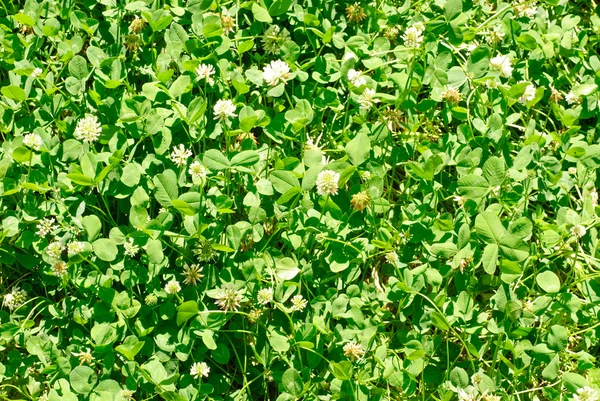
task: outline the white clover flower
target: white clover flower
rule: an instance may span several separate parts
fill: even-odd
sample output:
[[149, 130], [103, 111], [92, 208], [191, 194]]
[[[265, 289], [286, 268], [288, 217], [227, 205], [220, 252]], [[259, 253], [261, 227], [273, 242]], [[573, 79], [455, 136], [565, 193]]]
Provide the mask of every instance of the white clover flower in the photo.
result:
[[418, 23], [406, 29], [404, 34], [402, 36], [405, 46], [409, 48], [415, 48], [415, 49], [420, 47], [424, 39], [423, 34], [423, 29], [419, 28], [424, 27], [422, 23]]
[[367, 87], [359, 97], [358, 102], [360, 104], [360, 108], [364, 110], [366, 110], [370, 109], [373, 105], [375, 103], [379, 102], [379, 100], [373, 98], [376, 93], [375, 90], [368, 88]]
[[594, 207], [598, 205], [598, 201], [599, 197], [598, 198], [598, 193], [595, 188], [594, 189], [590, 191], [590, 196], [592, 200], [592, 203]]
[[196, 73], [199, 79], [204, 79], [208, 84], [212, 85], [214, 84], [214, 80], [211, 76], [215, 74], [215, 70], [213, 66], [211, 65], [204, 64], [200, 64], [196, 69]]
[[30, 75], [33, 79], [40, 77], [43, 72], [42, 68], [36, 67]]
[[27, 292], [19, 287], [13, 287], [10, 293], [4, 294], [3, 305], [12, 311], [22, 305], [26, 300], [27, 296]]
[[397, 262], [398, 262], [399, 258], [398, 254], [394, 251], [391, 251], [385, 254], [385, 259], [387, 263], [394, 264]]
[[72, 355], [78, 357], [80, 361], [80, 366], [84, 363], [88, 364], [88, 365], [92, 363], [94, 360], [93, 356], [92, 356], [90, 348], [87, 348], [86, 351], [81, 351], [77, 353], [72, 352]]
[[224, 34], [227, 35], [231, 32], [234, 32], [236, 27], [238, 26], [232, 16], [227, 9], [223, 7], [222, 9], [221, 18], [220, 16], [221, 20], [222, 29]]
[[179, 167], [187, 164], [187, 160], [193, 155], [191, 150], [185, 148], [185, 147], [182, 143], [178, 146], [173, 147], [172, 152], [170, 155], [170, 159]]
[[130, 238], [123, 244], [125, 256], [126, 255], [130, 257], [134, 257], [139, 251], [139, 246], [134, 244], [134, 238]]
[[237, 311], [237, 307], [238, 308], [243, 297], [243, 290], [236, 290], [234, 286], [230, 284], [228, 284], [219, 289], [216, 297], [217, 299], [215, 302], [222, 310], [227, 311]]
[[491, 78], [486, 80], [486, 87], [489, 89], [493, 89], [497, 88], [499, 83], [498, 82], [495, 78]]
[[530, 101], [534, 100], [536, 93], [536, 89], [534, 85], [530, 83], [525, 89], [525, 92], [520, 96], [519, 101], [520, 103], [525, 104]]
[[213, 109], [215, 115], [215, 119], [223, 120], [229, 117], [234, 117], [238, 116], [235, 114], [236, 108], [235, 104], [230, 100], [218, 100], [214, 106]]
[[38, 134], [30, 133], [23, 136], [23, 144], [27, 147], [36, 151], [39, 151], [42, 145], [43, 145], [43, 141], [41, 137]]
[[537, 12], [537, 8], [534, 4], [522, 3], [514, 6], [514, 11], [516, 16], [519, 17], [523, 17], [523, 16], [530, 19], [534, 18]]
[[308, 304], [307, 300], [304, 299], [302, 295], [297, 295], [293, 297], [292, 296], [291, 302], [292, 304], [291, 311], [303, 311], [307, 305]]
[[273, 296], [274, 292], [273, 288], [260, 289], [257, 295], [257, 300], [260, 304], [265, 305], [273, 301]]
[[359, 87], [366, 85], [366, 78], [363, 76], [361, 71], [358, 71], [354, 69], [350, 69], [348, 72], [347, 77], [348, 79], [354, 86]]
[[570, 230], [572, 235], [579, 238], [583, 237], [586, 233], [587, 232], [586, 228], [582, 225], [574, 225]]
[[356, 361], [360, 359], [364, 356], [365, 352], [361, 344], [353, 341], [344, 345], [343, 350], [346, 357], [354, 361]]
[[54, 275], [58, 277], [63, 277], [67, 275], [68, 273], [68, 269], [67, 265], [64, 261], [60, 260], [62, 261], [58, 261], [52, 265], [51, 269]]
[[183, 275], [185, 278], [184, 283], [188, 285], [196, 285], [200, 280], [203, 276], [202, 272], [202, 268], [198, 264], [194, 264], [190, 265], [185, 264], [183, 270], [184, 270]]
[[195, 378], [204, 377], [208, 377], [210, 370], [209, 366], [204, 362], [197, 362], [192, 365], [192, 366], [190, 370], [190, 374]]
[[54, 224], [55, 223], [55, 219], [51, 217], [52, 218], [45, 218], [39, 222], [36, 226], [37, 230], [36, 234], [41, 237], [44, 237], [48, 235], [59, 228], [59, 226]]
[[571, 91], [565, 96], [565, 99], [568, 105], [577, 105], [581, 103], [581, 98], [576, 95]]
[[568, 169], [568, 173], [571, 175], [576, 175], [577, 173], [577, 168], [575, 167], [569, 167]]
[[181, 291], [181, 287], [178, 281], [177, 281], [173, 279], [166, 284], [164, 288], [167, 293], [172, 295], [177, 293]]
[[576, 401], [599, 401], [600, 399], [600, 393], [595, 389], [588, 386], [585, 386], [578, 389], [575, 395], [573, 395], [573, 400]]
[[468, 386], [467, 389], [462, 389], [462, 388], [458, 390], [458, 400], [461, 401], [477, 401], [478, 399], [478, 395], [474, 387], [472, 386]]
[[84, 246], [83, 242], [78, 241], [74, 241], [67, 244], [67, 252], [69, 256], [75, 255], [80, 253], [84, 251]]
[[358, 58], [355, 53], [352, 52], [352, 51], [348, 51], [344, 54], [343, 59], [344, 62], [351, 60], [358, 60]]
[[364, 171], [361, 176], [361, 181], [365, 182], [369, 182], [371, 178], [371, 172], [369, 171]]
[[87, 143], [91, 143], [97, 141], [102, 131], [102, 127], [97, 117], [93, 115], [89, 115], [84, 118], [79, 120], [74, 133], [75, 138], [82, 141]]
[[490, 60], [490, 68], [494, 70], [499, 71], [502, 77], [507, 78], [511, 76], [513, 69], [510, 58], [508, 56], [499, 54]]
[[263, 48], [267, 53], [274, 54], [279, 54], [283, 45], [291, 38], [287, 29], [282, 29], [277, 25], [271, 25], [265, 32], [262, 38], [263, 44]]
[[202, 180], [206, 179], [207, 175], [207, 169], [198, 161], [194, 161], [190, 166], [188, 172], [192, 177], [198, 180]]
[[50, 243], [46, 249], [46, 252], [51, 258], [56, 259], [60, 259], [62, 253], [64, 249], [64, 248], [63, 244], [57, 241]]
[[275, 60], [269, 64], [264, 67], [263, 72], [263, 78], [269, 86], [275, 86], [280, 83], [284, 83], [288, 81], [290, 77], [290, 70], [289, 66], [285, 61], [279, 60]]
[[128, 401], [133, 400], [134, 391], [126, 389], [125, 389], [121, 391], [121, 394], [120, 394], [123, 399]]
[[460, 102], [461, 98], [461, 94], [459, 90], [457, 88], [453, 87], [447, 87], [442, 93], [441, 95], [444, 100], [450, 103], [456, 103]]
[[317, 193], [322, 196], [337, 195], [338, 191], [338, 182], [340, 178], [340, 174], [334, 171], [330, 170], [324, 170], [319, 173], [316, 181]]
[[487, 32], [486, 39], [489, 43], [494, 44], [496, 44], [500, 42], [504, 39], [505, 35], [505, 33], [500, 24], [499, 24], [495, 26], [494, 26], [491, 31]]

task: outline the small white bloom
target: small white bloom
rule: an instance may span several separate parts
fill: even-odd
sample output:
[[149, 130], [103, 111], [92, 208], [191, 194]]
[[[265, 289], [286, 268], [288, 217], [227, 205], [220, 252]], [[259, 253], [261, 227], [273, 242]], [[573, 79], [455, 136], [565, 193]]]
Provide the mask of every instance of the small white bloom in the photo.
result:
[[202, 272], [202, 268], [198, 264], [194, 264], [190, 265], [185, 264], [183, 270], [184, 270], [183, 275], [185, 278], [184, 283], [188, 285], [196, 285], [200, 280], [203, 276]]
[[366, 78], [363, 76], [361, 71], [358, 71], [354, 69], [350, 69], [347, 74], [348, 79], [354, 86], [359, 87], [366, 85]]
[[37, 230], [36, 234], [41, 237], [44, 237], [48, 235], [59, 228], [59, 226], [54, 224], [55, 220], [54, 218], [45, 218], [39, 222], [36, 227], [38, 231]]
[[164, 288], [167, 293], [172, 295], [178, 293], [180, 290], [181, 292], [181, 287], [178, 281], [174, 280], [171, 280], [166, 284]]
[[575, 225], [570, 230], [572, 235], [579, 238], [583, 237], [586, 233], [587, 231], [585, 227], [581, 225]]
[[291, 300], [292, 304], [291, 311], [302, 311], [307, 306], [308, 302], [304, 299], [302, 295], [295, 295]]
[[491, 31], [487, 32], [486, 40], [490, 43], [492, 44], [496, 44], [500, 42], [504, 39], [505, 35], [505, 33], [501, 25], [497, 25], [493, 27]]
[[532, 101], [535, 97], [536, 93], [536, 89], [534, 85], [530, 83], [525, 89], [525, 92], [520, 96], [519, 101], [520, 103], [525, 104], [530, 101]]
[[215, 119], [223, 120], [229, 117], [234, 117], [238, 116], [235, 114], [236, 108], [235, 104], [230, 100], [218, 100], [214, 106], [213, 110], [215, 115]]
[[75, 255], [80, 253], [84, 251], [84, 246], [83, 242], [78, 241], [74, 241], [67, 244], [67, 252], [69, 256]]
[[273, 288], [267, 288], [259, 290], [257, 297], [258, 302], [263, 305], [265, 305], [273, 301], [273, 296], [274, 292]]
[[316, 181], [316, 185], [318, 194], [322, 196], [331, 195], [337, 195], [338, 191], [338, 182], [340, 178], [340, 174], [334, 171], [330, 170], [324, 170], [319, 173]]
[[82, 363], [91, 364], [94, 360], [90, 348], [87, 348], [86, 351], [81, 351], [77, 353], [72, 352], [72, 355], [78, 357], [80, 361], [80, 365], [84, 364]]
[[346, 357], [354, 361], [361, 359], [364, 356], [365, 352], [361, 344], [358, 343], [354, 341], [353, 341], [344, 345], [343, 350]]
[[13, 287], [10, 293], [4, 294], [3, 305], [12, 311], [22, 305], [26, 300], [27, 296], [27, 292], [19, 287]]
[[211, 65], [204, 64], [200, 64], [196, 69], [196, 73], [199, 79], [204, 79], [208, 84], [212, 85], [214, 84], [214, 80], [211, 76], [215, 74], [215, 70], [213, 66]]
[[36, 67], [30, 75], [33, 79], [40, 77], [43, 72], [42, 68]]
[[289, 66], [285, 61], [279, 60], [275, 60], [269, 64], [264, 67], [263, 72], [263, 78], [269, 86], [275, 86], [280, 83], [284, 83], [288, 81], [290, 77], [290, 70]]
[[64, 261], [60, 260], [53, 264], [51, 268], [54, 275], [58, 277], [63, 277], [67, 275], [68, 273], [68, 269], [67, 265]]
[[134, 391], [126, 389], [121, 391], [121, 396], [123, 399], [128, 401], [133, 400]]
[[46, 252], [51, 258], [56, 259], [60, 259], [62, 252], [64, 248], [63, 244], [57, 241], [50, 243], [46, 249]]
[[193, 178], [201, 180], [205, 179], [207, 176], [207, 169], [198, 161], [194, 161], [190, 166], [188, 172], [192, 177]]
[[594, 189], [590, 191], [590, 196], [592, 200], [592, 203], [594, 207], [598, 205], [598, 201], [599, 197], [598, 198], [598, 193], [595, 188]]
[[583, 386], [585, 387], [578, 388], [576, 393], [573, 397], [573, 401], [599, 401], [600, 399], [600, 393], [595, 389], [588, 386]]
[[344, 62], [354, 59], [352, 60], [358, 60], [358, 58], [355, 53], [351, 52], [353, 51], [348, 51], [344, 54], [343, 59]]
[[466, 390], [461, 388], [458, 392], [458, 400], [461, 401], [476, 401], [478, 400], [478, 396], [476, 391], [474, 387], [472, 386], [468, 386]]
[[399, 260], [399, 256], [398, 255], [395, 251], [392, 251], [385, 254], [385, 258], [387, 263], [394, 264]]
[[224, 311], [237, 311], [237, 307], [238, 308], [243, 297], [243, 290], [236, 290], [232, 284], [226, 284], [221, 288], [220, 288], [217, 294], [215, 303]]
[[39, 151], [42, 145], [43, 145], [43, 141], [41, 137], [37, 134], [30, 133], [23, 136], [23, 143], [26, 147], [36, 150], [34, 151]]
[[185, 148], [184, 144], [180, 144], [177, 148], [177, 146], [173, 147], [172, 152], [170, 155], [171, 160], [178, 166], [180, 167], [187, 164], [187, 160], [193, 155], [191, 150]]
[[490, 60], [490, 68], [494, 70], [499, 71], [502, 77], [507, 78], [511, 76], [513, 69], [509, 56], [499, 54]]
[[577, 168], [575, 167], [569, 167], [568, 169], [568, 173], [571, 175], [576, 175], [577, 173]]
[[577, 97], [571, 90], [565, 97], [567, 104], [572, 105], [577, 105], [581, 103], [581, 98]]
[[197, 362], [192, 365], [192, 366], [190, 370], [190, 374], [195, 378], [204, 377], [208, 377], [210, 370], [209, 366], [204, 362]]
[[379, 100], [373, 98], [376, 93], [375, 90], [368, 88], [367, 87], [359, 97], [358, 101], [361, 109], [366, 110], [370, 109], [373, 105], [375, 103], [379, 102]]
[[418, 23], [406, 29], [404, 34], [402, 36], [405, 46], [409, 48], [419, 48], [424, 39], [423, 34], [423, 29], [419, 28], [424, 27], [422, 23]]
[[537, 8], [534, 4], [522, 3], [514, 6], [514, 11], [516, 16], [519, 17], [523, 17], [523, 16], [530, 19], [534, 18], [537, 12]]
[[364, 171], [360, 177], [363, 182], [369, 182], [371, 178], [371, 174], [370, 171]]
[[80, 119], [75, 129], [74, 135], [76, 139], [89, 143], [97, 141], [102, 131], [102, 127], [97, 117], [92, 115], [91, 115], [81, 119]]
[[134, 238], [130, 238], [123, 244], [125, 256], [126, 255], [130, 257], [134, 257], [139, 251], [139, 246], [134, 244]]

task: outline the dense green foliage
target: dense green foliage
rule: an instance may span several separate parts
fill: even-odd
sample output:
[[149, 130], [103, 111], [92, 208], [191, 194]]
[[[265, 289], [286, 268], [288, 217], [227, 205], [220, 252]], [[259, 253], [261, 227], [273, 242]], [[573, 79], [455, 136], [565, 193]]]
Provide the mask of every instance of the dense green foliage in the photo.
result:
[[0, 296], [0, 400], [338, 400], [599, 400], [600, 302], [599, 185], [600, 149], [598, 128], [600, 67], [598, 48], [600, 18], [594, 3], [557, 0], [515, 2], [443, 0], [432, 1], [221, 0], [0, 0]]

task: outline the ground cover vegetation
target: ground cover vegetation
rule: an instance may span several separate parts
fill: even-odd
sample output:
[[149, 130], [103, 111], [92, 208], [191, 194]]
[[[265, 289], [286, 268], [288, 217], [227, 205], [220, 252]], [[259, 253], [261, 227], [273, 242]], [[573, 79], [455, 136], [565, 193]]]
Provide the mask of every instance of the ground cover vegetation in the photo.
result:
[[600, 149], [598, 128], [600, 65], [598, 53], [600, 13], [594, 2], [557, 0], [510, 2], [480, 0], [388, 1], [268, 0], [244, 1], [194, 0], [0, 0], [0, 14], [0, 400], [60, 400], [191, 400], [556, 400], [599, 401], [600, 281], [598, 195]]

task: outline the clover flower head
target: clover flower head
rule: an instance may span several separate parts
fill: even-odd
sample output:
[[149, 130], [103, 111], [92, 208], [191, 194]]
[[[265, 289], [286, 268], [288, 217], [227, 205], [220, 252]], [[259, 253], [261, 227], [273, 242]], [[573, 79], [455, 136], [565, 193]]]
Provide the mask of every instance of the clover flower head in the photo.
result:
[[215, 302], [222, 310], [227, 311], [237, 311], [237, 307], [238, 308], [243, 297], [243, 290], [236, 290], [232, 284], [227, 284], [220, 288], [216, 296], [217, 300]]
[[337, 195], [338, 191], [338, 183], [340, 178], [340, 174], [334, 171], [330, 170], [323, 170], [318, 174], [316, 182], [317, 192], [320, 196]]
[[192, 366], [190, 370], [190, 374], [195, 378], [204, 377], [208, 377], [210, 371], [210, 367], [204, 362], [197, 362], [192, 365]]
[[126, 255], [130, 257], [134, 257], [139, 251], [139, 246], [134, 244], [134, 238], [130, 238], [123, 244], [125, 256]]
[[487, 32], [486, 39], [490, 44], [495, 44], [499, 43], [504, 39], [505, 35], [505, 33], [500, 24], [494, 26], [491, 30]]
[[223, 121], [227, 118], [235, 117], [238, 115], [235, 114], [236, 108], [235, 104], [230, 100], [219, 100], [214, 104], [213, 110], [215, 115], [215, 119]]
[[234, 32], [237, 25], [235, 21], [232, 16], [226, 8], [222, 8], [221, 17], [220, 15], [222, 29], [224, 34], [227, 35], [231, 32]]
[[289, 66], [285, 61], [279, 60], [275, 60], [270, 63], [263, 68], [263, 78], [269, 86], [275, 86], [280, 83], [285, 83], [289, 80], [290, 76], [290, 70]]
[[576, 392], [577, 393], [573, 395], [573, 401], [599, 401], [600, 399], [600, 393], [595, 389], [588, 386], [583, 386], [585, 387], [578, 388]]
[[173, 279], [173, 280], [168, 281], [164, 288], [167, 293], [171, 295], [177, 294], [181, 291], [181, 287], [178, 281]]
[[11, 291], [4, 295], [3, 304], [6, 307], [11, 310], [17, 309], [20, 306], [26, 301], [27, 295], [26, 291], [18, 287], [13, 287]]
[[184, 283], [188, 285], [196, 285], [200, 280], [203, 276], [202, 272], [202, 268], [200, 265], [196, 264], [189, 265], [185, 264], [183, 270], [184, 270], [183, 275], [185, 278]]
[[36, 226], [37, 230], [36, 234], [41, 237], [44, 237], [48, 235], [59, 228], [59, 226], [54, 224], [56, 220], [52, 217], [50, 218], [45, 218], [40, 221]]
[[271, 25], [265, 32], [262, 38], [263, 44], [263, 48], [267, 53], [274, 54], [279, 54], [283, 45], [290, 39], [290, 36], [288, 30], [284, 28], [283, 30], [277, 25]]
[[376, 94], [375, 90], [370, 88], [366, 88], [359, 97], [358, 100], [359, 105], [360, 103], [360, 108], [363, 110], [367, 110], [371, 108], [374, 104], [375, 103], [379, 102], [379, 99], [374, 99], [375, 94]]
[[565, 97], [565, 101], [566, 101], [568, 105], [577, 105], [581, 103], [581, 98], [573, 93], [571, 90]]
[[84, 246], [83, 242], [77, 241], [73, 241], [68, 244], [67, 245], [67, 252], [69, 256], [79, 254], [84, 251]]
[[515, 5], [513, 9], [514, 9], [515, 15], [518, 17], [525, 17], [530, 19], [534, 18], [537, 12], [537, 8], [534, 4], [525, 2], [520, 4]]
[[132, 32], [136, 33], [140, 33], [143, 29], [145, 25], [145, 20], [140, 18], [136, 15], [133, 21], [130, 23], [129, 28]]
[[592, 203], [594, 207], [598, 205], [598, 202], [599, 198], [597, 190], [595, 188], [590, 191], [590, 196], [592, 200]]
[[260, 304], [265, 305], [273, 301], [273, 296], [274, 292], [273, 288], [266, 288], [259, 290], [259, 291], [257, 295], [257, 300]]
[[444, 100], [449, 103], [456, 103], [460, 102], [461, 98], [461, 94], [457, 88], [453, 87], [447, 87], [441, 95]]
[[409, 48], [414, 48], [416, 49], [420, 47], [424, 39], [423, 33], [424, 27], [422, 23], [417, 23], [412, 26], [407, 28], [402, 36], [405, 46]]
[[513, 69], [510, 58], [506, 55], [499, 54], [490, 60], [490, 68], [493, 70], [499, 71], [501, 76], [505, 78], [509, 78], [511, 76]]
[[215, 70], [213, 66], [211, 65], [204, 64], [200, 64], [196, 69], [196, 73], [199, 79], [204, 79], [208, 84], [212, 85], [214, 84], [214, 80], [211, 76], [215, 74]]
[[367, 17], [362, 6], [361, 7], [360, 3], [356, 2], [356, 3], [349, 5], [346, 9], [346, 15], [349, 21], [355, 23], [359, 23], [361, 22]]
[[550, 101], [557, 103], [564, 98], [561, 92], [556, 89], [553, 85], [550, 85], [551, 92], [550, 97]]
[[42, 145], [43, 145], [43, 140], [38, 134], [30, 133], [23, 136], [23, 144], [27, 147], [36, 151], [39, 151]]
[[80, 361], [80, 365], [84, 364], [85, 363], [89, 365], [94, 361], [90, 348], [87, 348], [86, 351], [81, 351], [77, 353], [72, 352], [72, 355], [78, 357]]
[[304, 299], [302, 295], [295, 295], [291, 300], [292, 305], [291, 310], [292, 311], [303, 311], [306, 307], [308, 304], [308, 300]]
[[134, 391], [126, 389], [125, 389], [121, 391], [121, 396], [123, 399], [128, 401], [133, 400]]
[[200, 239], [193, 250], [193, 252], [197, 257], [200, 262], [207, 262], [211, 260], [216, 256], [216, 252], [213, 248], [211, 243], [204, 239]]
[[344, 345], [343, 350], [346, 357], [354, 361], [356, 361], [360, 359], [364, 356], [365, 352], [361, 344], [358, 343], [354, 341], [353, 341]]
[[63, 244], [57, 241], [56, 241], [49, 244], [46, 249], [46, 253], [52, 258], [55, 259], [59, 259], [64, 249], [64, 248]]
[[208, 173], [206, 168], [198, 161], [194, 161], [190, 166], [188, 172], [192, 177], [193, 179], [202, 180], [206, 179]]
[[178, 166], [180, 167], [187, 164], [187, 160], [193, 155], [191, 150], [185, 148], [185, 147], [182, 143], [178, 146], [173, 147], [172, 151], [170, 155], [171, 160]]
[[158, 299], [156, 295], [152, 294], [148, 294], [145, 298], [144, 300], [145, 304], [149, 306], [153, 306], [157, 304]]
[[361, 211], [362, 211], [368, 206], [369, 206], [371, 199], [367, 191], [363, 191], [357, 193], [353, 195], [350, 201], [354, 210]]
[[358, 71], [354, 69], [350, 69], [347, 74], [348, 79], [354, 86], [359, 87], [366, 85], [366, 78], [363, 76], [361, 71]]
[[42, 68], [36, 67], [30, 75], [33, 79], [40, 77], [43, 72]]
[[75, 138], [82, 141], [87, 143], [91, 143], [97, 141], [102, 131], [102, 127], [97, 117], [93, 115], [88, 115], [78, 121], [74, 134]]
[[520, 103], [525, 104], [530, 101], [534, 100], [536, 93], [536, 89], [534, 85], [530, 83], [525, 89], [525, 92], [520, 96], [519, 101]]
[[579, 225], [574, 225], [570, 230], [572, 235], [578, 238], [584, 237], [587, 231], [586, 228], [582, 225], [577, 224]]
[[398, 262], [399, 258], [398, 254], [394, 251], [391, 251], [385, 254], [385, 259], [387, 263], [394, 264], [397, 262]]
[[54, 263], [51, 268], [53, 274], [56, 276], [61, 278], [66, 276], [68, 273], [68, 269], [67, 264], [63, 261], [61, 260]]

